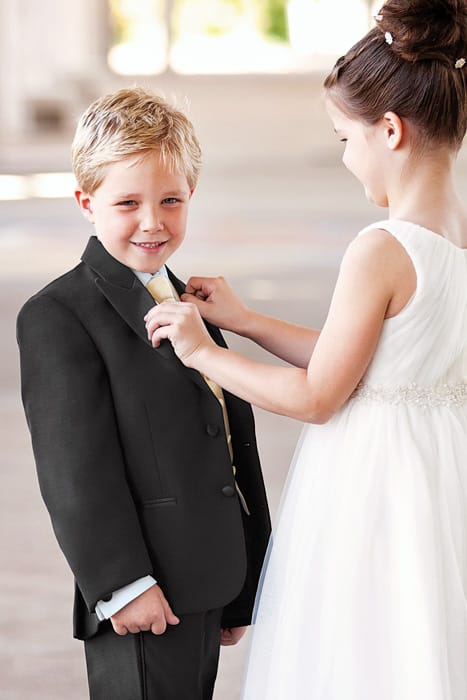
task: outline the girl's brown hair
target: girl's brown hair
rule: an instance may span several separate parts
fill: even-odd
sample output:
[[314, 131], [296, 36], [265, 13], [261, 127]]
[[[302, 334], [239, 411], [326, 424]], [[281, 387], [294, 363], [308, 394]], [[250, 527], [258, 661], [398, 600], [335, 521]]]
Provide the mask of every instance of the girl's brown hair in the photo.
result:
[[387, 0], [376, 17], [376, 25], [338, 61], [324, 83], [324, 87], [340, 109], [352, 118], [358, 118], [369, 124], [374, 124], [388, 111], [392, 111], [411, 122], [419, 133], [420, 144], [434, 142], [460, 149], [467, 127], [467, 0]]

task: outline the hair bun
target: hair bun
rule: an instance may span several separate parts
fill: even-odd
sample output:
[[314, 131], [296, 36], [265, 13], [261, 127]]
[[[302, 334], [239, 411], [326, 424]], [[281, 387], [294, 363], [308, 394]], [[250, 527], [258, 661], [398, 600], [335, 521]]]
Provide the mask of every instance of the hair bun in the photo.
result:
[[378, 27], [385, 36], [388, 32], [392, 38], [391, 49], [403, 59], [414, 62], [419, 60], [434, 59], [451, 63], [460, 57], [466, 55], [467, 35], [467, 0], [387, 0], [376, 17]]

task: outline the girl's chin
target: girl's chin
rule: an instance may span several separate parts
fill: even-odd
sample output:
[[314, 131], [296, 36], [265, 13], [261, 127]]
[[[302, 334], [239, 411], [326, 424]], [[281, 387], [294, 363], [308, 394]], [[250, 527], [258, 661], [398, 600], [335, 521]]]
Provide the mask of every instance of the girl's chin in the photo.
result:
[[385, 196], [384, 198], [380, 197], [376, 197], [366, 188], [364, 188], [366, 198], [368, 202], [375, 205], [383, 208], [387, 208], [388, 206], [387, 198]]

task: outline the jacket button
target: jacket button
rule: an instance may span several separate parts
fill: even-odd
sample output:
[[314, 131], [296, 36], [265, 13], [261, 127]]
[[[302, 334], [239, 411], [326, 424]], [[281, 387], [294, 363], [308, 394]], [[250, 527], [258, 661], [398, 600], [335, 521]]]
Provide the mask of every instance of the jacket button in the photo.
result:
[[219, 427], [217, 425], [209, 424], [206, 427], [206, 432], [210, 437], [214, 437], [218, 435], [219, 431]]
[[222, 494], [227, 497], [232, 497], [235, 493], [235, 489], [231, 486], [227, 485], [229, 486], [224, 486], [222, 489]]

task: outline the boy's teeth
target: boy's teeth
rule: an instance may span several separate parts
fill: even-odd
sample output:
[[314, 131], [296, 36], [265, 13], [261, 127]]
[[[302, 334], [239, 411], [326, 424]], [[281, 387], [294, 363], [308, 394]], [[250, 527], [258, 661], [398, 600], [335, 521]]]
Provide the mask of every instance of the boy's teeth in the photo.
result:
[[137, 245], [142, 247], [151, 248], [155, 248], [160, 246], [162, 244], [160, 243], [138, 243]]

